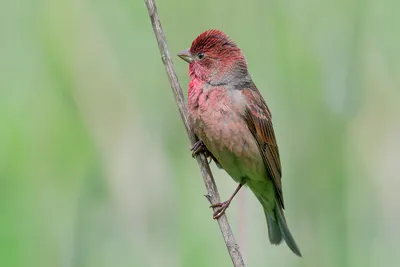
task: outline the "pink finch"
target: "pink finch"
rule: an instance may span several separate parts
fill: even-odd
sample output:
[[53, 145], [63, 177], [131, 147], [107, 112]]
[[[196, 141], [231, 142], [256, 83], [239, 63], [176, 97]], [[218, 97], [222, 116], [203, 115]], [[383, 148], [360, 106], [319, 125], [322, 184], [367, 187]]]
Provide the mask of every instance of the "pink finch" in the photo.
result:
[[283, 212], [284, 204], [281, 181], [281, 166], [278, 149], [271, 119], [271, 114], [263, 98], [248, 73], [246, 60], [242, 52], [233, 41], [222, 32], [217, 30], [209, 30], [199, 35], [192, 43], [190, 49], [181, 52], [178, 56], [189, 63], [189, 72], [190, 80], [188, 94], [188, 103], [190, 122], [193, 129], [199, 140], [192, 149], [194, 155], [200, 152], [205, 152], [239, 184], [233, 195], [225, 202], [213, 204], [215, 210], [214, 219], [220, 217], [228, 207], [233, 198], [243, 185], [247, 185], [257, 198], [263, 207], [267, 222], [270, 242], [277, 245], [284, 239], [289, 247], [296, 255], [301, 256], [300, 251], [288, 228]]

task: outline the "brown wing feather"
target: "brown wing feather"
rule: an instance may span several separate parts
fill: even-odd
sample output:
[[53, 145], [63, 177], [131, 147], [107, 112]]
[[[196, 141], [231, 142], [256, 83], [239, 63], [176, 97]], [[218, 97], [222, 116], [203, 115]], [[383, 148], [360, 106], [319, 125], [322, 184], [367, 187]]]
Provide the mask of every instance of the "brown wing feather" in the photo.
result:
[[274, 184], [279, 202], [284, 209], [284, 203], [282, 191], [281, 179], [282, 173], [278, 147], [277, 145], [271, 118], [271, 114], [264, 100], [254, 84], [249, 88], [242, 89], [242, 92], [247, 99], [248, 106], [246, 109], [244, 118], [249, 128], [256, 140], [261, 154], [270, 176]]

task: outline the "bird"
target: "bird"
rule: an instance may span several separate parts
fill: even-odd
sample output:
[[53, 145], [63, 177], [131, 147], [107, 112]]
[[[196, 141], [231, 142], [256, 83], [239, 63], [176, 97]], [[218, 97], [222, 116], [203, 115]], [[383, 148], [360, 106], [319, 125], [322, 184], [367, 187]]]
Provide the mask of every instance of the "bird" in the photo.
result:
[[279, 152], [271, 118], [271, 112], [248, 72], [247, 62], [241, 50], [233, 40], [220, 30], [212, 29], [201, 33], [192, 43], [190, 48], [183, 51], [178, 54], [180, 58], [189, 63], [189, 81], [187, 102], [188, 104], [189, 122], [198, 140], [191, 148], [194, 157], [202, 153], [211, 158], [218, 166], [226, 171], [238, 185], [231, 197], [227, 201], [211, 204], [215, 211], [212, 218], [217, 219], [224, 213], [239, 190], [245, 185], [252, 191], [262, 206], [267, 222], [270, 243], [277, 245], [284, 240], [293, 253], [301, 258], [301, 253], [289, 229], [283, 212], [284, 204], [281, 179], [282, 175]]

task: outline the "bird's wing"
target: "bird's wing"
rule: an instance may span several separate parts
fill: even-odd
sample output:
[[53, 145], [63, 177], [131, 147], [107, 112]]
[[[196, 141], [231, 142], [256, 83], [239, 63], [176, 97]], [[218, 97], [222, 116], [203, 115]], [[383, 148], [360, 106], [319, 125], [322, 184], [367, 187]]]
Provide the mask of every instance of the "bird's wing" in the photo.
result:
[[284, 207], [284, 203], [282, 191], [281, 178], [282, 172], [278, 148], [271, 119], [271, 114], [263, 98], [253, 83], [247, 88], [241, 89], [242, 93], [246, 99], [247, 106], [244, 114], [244, 118], [249, 128], [257, 142], [259, 149], [266, 167], [275, 187], [277, 194], [277, 198], [283, 209]]

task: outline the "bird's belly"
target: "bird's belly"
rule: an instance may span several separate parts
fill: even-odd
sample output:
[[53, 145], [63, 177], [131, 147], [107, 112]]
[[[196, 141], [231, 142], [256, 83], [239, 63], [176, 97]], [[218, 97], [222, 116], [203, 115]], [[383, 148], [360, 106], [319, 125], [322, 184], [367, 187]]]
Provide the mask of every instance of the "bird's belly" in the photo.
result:
[[207, 117], [203, 117], [199, 133], [198, 134], [199, 137], [225, 170], [236, 182], [240, 182], [244, 179], [259, 180], [266, 180], [267, 171], [259, 151], [256, 141], [241, 116], [237, 116], [233, 113], [229, 113], [223, 114], [219, 113], [218, 115]]

